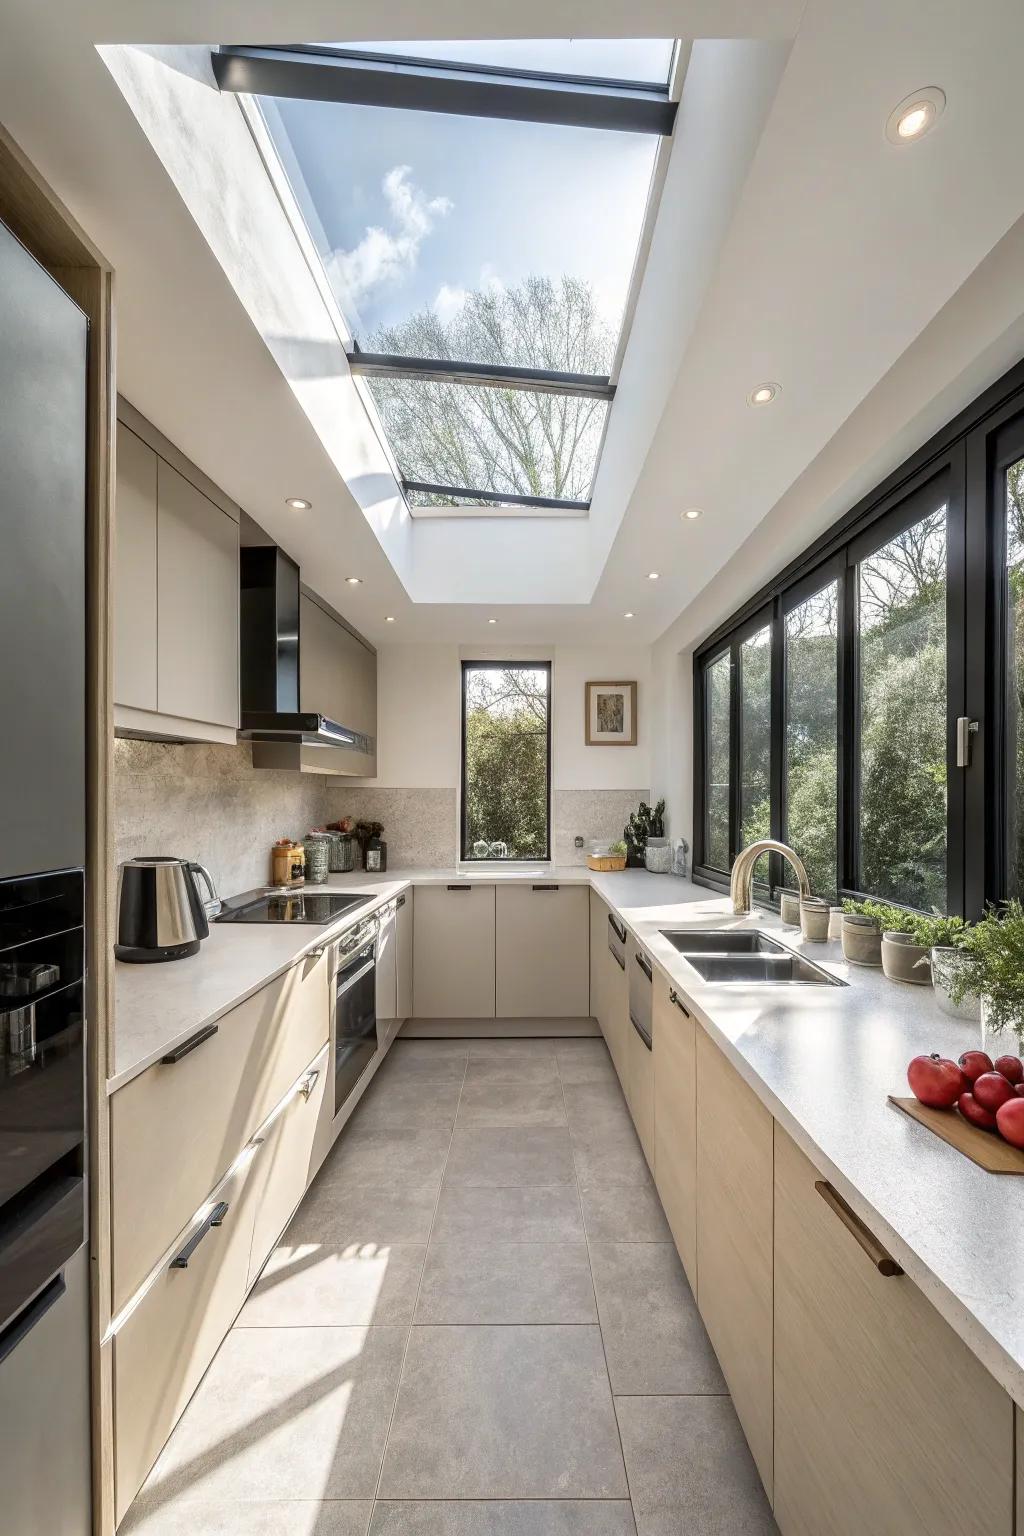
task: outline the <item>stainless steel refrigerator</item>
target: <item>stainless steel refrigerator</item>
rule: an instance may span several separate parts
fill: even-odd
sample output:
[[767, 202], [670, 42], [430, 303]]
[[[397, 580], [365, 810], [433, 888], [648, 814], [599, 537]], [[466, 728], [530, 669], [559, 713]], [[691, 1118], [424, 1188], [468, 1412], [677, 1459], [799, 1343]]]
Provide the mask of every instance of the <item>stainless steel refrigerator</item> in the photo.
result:
[[85, 1046], [85, 911], [86, 811], [85, 744], [86, 607], [85, 519], [88, 323], [82, 312], [5, 226], [0, 223], [0, 1529], [22, 1536], [86, 1536], [91, 1528], [89, 1414], [89, 1280], [87, 1252]]

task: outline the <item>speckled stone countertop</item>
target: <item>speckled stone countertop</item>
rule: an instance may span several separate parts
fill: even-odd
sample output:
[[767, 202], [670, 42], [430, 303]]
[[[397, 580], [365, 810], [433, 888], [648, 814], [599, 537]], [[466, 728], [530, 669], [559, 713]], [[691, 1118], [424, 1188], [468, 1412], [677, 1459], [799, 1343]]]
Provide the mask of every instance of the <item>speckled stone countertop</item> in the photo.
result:
[[[1024, 1407], [1024, 1177], [990, 1175], [887, 1103], [888, 1093], [906, 1094], [906, 1063], [917, 1053], [935, 1050], [954, 1057], [980, 1039], [978, 1026], [949, 1019], [936, 1008], [931, 989], [890, 982], [880, 972], [847, 966], [838, 943], [810, 944], [765, 911], [736, 919], [726, 899], [676, 878], [634, 870], [604, 874], [572, 866], [521, 869], [395, 870], [382, 879], [364, 873], [331, 877], [331, 887], [375, 893], [330, 928], [216, 925], [196, 958], [158, 966], [117, 965], [115, 1046], [110, 1091], [121, 1086], [198, 1028], [230, 1009], [315, 947], [411, 885], [536, 880], [590, 884], [615, 911], [761, 1100], [1016, 1401]], [[663, 936], [662, 927], [763, 927], [849, 985], [814, 988], [706, 984]]]

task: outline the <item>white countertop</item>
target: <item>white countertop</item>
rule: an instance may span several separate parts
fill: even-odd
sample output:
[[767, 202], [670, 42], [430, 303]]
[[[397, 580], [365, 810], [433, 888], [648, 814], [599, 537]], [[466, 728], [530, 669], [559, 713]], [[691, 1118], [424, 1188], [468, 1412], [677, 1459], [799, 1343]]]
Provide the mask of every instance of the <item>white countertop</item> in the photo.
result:
[[[887, 1103], [888, 1093], [907, 1094], [905, 1067], [914, 1054], [935, 1050], [954, 1057], [979, 1040], [978, 1026], [949, 1019], [936, 1008], [931, 990], [888, 981], [880, 971], [849, 967], [838, 943], [810, 944], [765, 911], [734, 919], [726, 899], [676, 878], [634, 870], [604, 874], [573, 866], [510, 870], [395, 870], [382, 879], [365, 873], [331, 876], [330, 888], [373, 891], [376, 897], [328, 927], [214, 924], [197, 957], [148, 967], [116, 964], [116, 1022], [111, 1092], [289, 967], [295, 960], [414, 883], [537, 881], [590, 884], [615, 911], [685, 1000], [752, 1089], [1018, 1403], [1024, 1404], [1024, 1177], [990, 1175]], [[818, 988], [727, 987], [705, 984], [659, 930], [675, 926], [735, 924], [766, 928], [850, 985]]]

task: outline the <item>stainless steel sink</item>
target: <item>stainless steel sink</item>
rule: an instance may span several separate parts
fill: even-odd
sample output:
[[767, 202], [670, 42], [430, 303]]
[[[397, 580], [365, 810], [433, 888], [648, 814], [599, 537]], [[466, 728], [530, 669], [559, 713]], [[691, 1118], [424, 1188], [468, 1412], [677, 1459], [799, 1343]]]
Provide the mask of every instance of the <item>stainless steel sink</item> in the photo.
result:
[[788, 953], [779, 942], [758, 931], [746, 930], [661, 930], [661, 934], [680, 952], [688, 956], [699, 955], [752, 955]]
[[661, 934], [672, 944], [703, 979], [713, 984], [789, 986], [846, 986], [844, 982], [762, 932], [747, 930], [661, 930]]

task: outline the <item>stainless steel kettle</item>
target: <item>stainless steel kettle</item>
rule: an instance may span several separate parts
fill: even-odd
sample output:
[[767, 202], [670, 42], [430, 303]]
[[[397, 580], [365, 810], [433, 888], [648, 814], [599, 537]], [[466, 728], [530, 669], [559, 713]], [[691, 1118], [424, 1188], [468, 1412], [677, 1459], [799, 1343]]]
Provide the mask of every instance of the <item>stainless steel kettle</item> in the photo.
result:
[[[219, 907], [212, 878], [202, 865], [175, 857], [145, 855], [123, 863], [119, 870], [118, 929], [115, 955], [119, 960], [137, 963], [156, 962], [186, 957], [198, 952], [201, 940], [208, 936], [207, 906]], [[199, 893], [196, 877], [201, 877], [209, 890], [209, 903], [205, 904]]]

